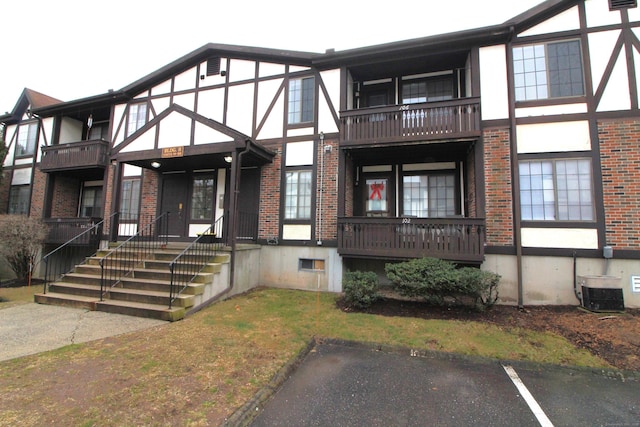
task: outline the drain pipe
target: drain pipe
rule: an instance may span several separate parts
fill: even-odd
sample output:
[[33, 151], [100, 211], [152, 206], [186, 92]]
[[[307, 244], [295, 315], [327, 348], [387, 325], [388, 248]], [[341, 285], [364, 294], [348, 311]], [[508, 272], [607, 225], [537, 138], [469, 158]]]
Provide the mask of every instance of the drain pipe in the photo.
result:
[[319, 136], [320, 140], [320, 168], [319, 191], [319, 196], [317, 221], [318, 227], [318, 236], [317, 245], [320, 246], [322, 245], [322, 218], [323, 196], [324, 165], [325, 148], [324, 141], [324, 133], [320, 132]]
[[579, 302], [582, 304], [582, 299], [577, 287], [577, 259], [576, 250], [574, 250], [573, 253], [573, 281], [574, 293]]

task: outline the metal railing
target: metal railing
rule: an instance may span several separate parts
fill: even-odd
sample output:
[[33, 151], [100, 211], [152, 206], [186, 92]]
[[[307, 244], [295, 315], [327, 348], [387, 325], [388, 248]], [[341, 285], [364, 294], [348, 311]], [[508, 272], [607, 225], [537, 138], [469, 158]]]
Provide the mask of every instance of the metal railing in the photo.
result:
[[[51, 282], [58, 280], [73, 269], [76, 265], [84, 263], [87, 257], [95, 254], [99, 246], [99, 242], [102, 235], [103, 226], [105, 218], [75, 236], [42, 257], [41, 262], [44, 262], [45, 267], [44, 282], [44, 291], [45, 295]], [[115, 213], [108, 218], [110, 219], [114, 217]]]
[[188, 286], [215, 256], [218, 250], [224, 246], [224, 242], [221, 238], [224, 222], [224, 217], [220, 217], [205, 232], [201, 234], [177, 256], [173, 259], [169, 265], [170, 275], [170, 286], [169, 309], [171, 309], [174, 301]]
[[168, 223], [169, 213], [167, 212], [157, 217], [146, 222], [140, 222], [138, 232], [133, 235], [116, 247], [110, 251], [99, 260], [101, 270], [100, 295], [101, 302], [110, 288], [120, 283], [121, 279], [131, 274], [132, 271], [158, 249], [166, 246], [168, 241]]
[[[99, 222], [103, 222], [102, 218], [46, 218], [42, 221], [48, 226], [48, 231], [45, 244], [66, 244], [68, 241], [73, 240], [73, 245], [94, 245], [99, 243], [103, 235], [96, 233], [84, 233], [87, 229], [91, 228]], [[82, 234], [82, 239], [77, 237]]]

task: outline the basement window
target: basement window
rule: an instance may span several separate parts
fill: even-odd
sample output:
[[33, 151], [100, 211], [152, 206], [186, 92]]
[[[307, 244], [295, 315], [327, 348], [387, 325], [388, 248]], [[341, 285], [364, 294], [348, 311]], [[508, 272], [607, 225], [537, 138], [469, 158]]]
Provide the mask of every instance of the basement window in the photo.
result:
[[609, 0], [609, 7], [610, 11], [626, 9], [632, 8], [636, 8], [637, 6], [637, 0]]
[[322, 259], [311, 259], [299, 258], [299, 270], [304, 271], [325, 271], [325, 261]]

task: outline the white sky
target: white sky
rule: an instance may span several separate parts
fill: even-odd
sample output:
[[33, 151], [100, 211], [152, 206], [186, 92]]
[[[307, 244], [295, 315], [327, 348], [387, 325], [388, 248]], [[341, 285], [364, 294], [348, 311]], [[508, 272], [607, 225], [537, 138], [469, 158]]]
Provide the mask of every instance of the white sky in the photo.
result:
[[65, 101], [101, 94], [110, 89], [119, 89], [207, 43], [219, 43], [324, 53], [327, 48], [343, 50], [498, 24], [542, 2], [542, 0], [415, 0], [389, 1], [357, 0], [321, 0], [317, 2], [302, 2], [298, 0], [180, 0], [173, 2], [153, 0], [59, 0], [5, 1], [0, 9], [0, 32], [4, 39], [0, 64], [0, 114], [13, 109], [22, 90], [26, 87]]

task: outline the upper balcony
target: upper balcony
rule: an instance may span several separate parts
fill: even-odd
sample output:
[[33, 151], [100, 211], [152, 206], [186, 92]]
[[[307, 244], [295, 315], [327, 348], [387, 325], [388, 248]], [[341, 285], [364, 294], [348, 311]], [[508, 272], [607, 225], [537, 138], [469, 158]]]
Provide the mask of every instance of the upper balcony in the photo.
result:
[[101, 139], [48, 146], [42, 148], [42, 157], [40, 167], [41, 171], [48, 173], [72, 170], [97, 168], [103, 169], [107, 166], [109, 145], [107, 141]]
[[462, 98], [453, 100], [358, 109], [341, 112], [340, 140], [341, 146], [350, 146], [404, 142], [438, 140], [466, 139], [479, 137], [481, 133], [480, 124], [480, 98]]

